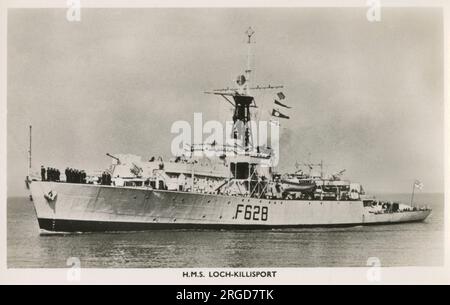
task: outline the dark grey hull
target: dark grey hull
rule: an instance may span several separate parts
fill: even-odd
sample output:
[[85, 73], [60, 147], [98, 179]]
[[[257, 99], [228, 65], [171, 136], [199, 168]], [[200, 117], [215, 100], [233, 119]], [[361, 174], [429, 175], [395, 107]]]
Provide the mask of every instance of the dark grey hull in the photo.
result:
[[52, 232], [67, 232], [71, 233], [82, 232], [128, 232], [139, 231], [162, 230], [270, 230], [296, 228], [344, 228], [360, 226], [389, 225], [395, 225], [407, 223], [421, 222], [424, 220], [413, 220], [400, 223], [387, 222], [371, 223], [338, 224], [304, 225], [273, 225], [269, 226], [265, 225], [245, 225], [223, 224], [194, 224], [182, 223], [178, 224], [174, 223], [146, 223], [124, 222], [87, 221], [81, 220], [43, 219], [38, 219], [40, 229]]

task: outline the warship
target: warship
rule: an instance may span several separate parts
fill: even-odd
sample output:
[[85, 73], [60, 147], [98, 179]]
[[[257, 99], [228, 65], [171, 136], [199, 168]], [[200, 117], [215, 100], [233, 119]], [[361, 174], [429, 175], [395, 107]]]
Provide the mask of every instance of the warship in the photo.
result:
[[[237, 88], [218, 89], [207, 93], [222, 98], [233, 106], [231, 144], [221, 145], [217, 143], [195, 143], [186, 146], [183, 153], [166, 161], [161, 157], [144, 160], [140, 156], [125, 154], [107, 154], [111, 159], [111, 165], [100, 174], [87, 174], [66, 168], [65, 174], [60, 174], [59, 170], [42, 168], [41, 175], [31, 172], [31, 125], [30, 129], [29, 170], [25, 180], [41, 231], [65, 232], [136, 231], [159, 229], [265, 229], [315, 227], [334, 227], [407, 223], [423, 221], [431, 214], [430, 208], [414, 206], [412, 199], [410, 204], [388, 201], [381, 201], [367, 195], [361, 185], [342, 178], [343, 170], [333, 175], [324, 175], [322, 163], [320, 174], [312, 172], [313, 164], [308, 164], [310, 171], [297, 170], [290, 173], [278, 173], [273, 162], [275, 155], [272, 147], [255, 147], [251, 135], [253, 109], [259, 108], [252, 92], [259, 90], [279, 91], [283, 86], [251, 86], [252, 71], [250, 61], [253, 31], [250, 27], [246, 34], [246, 41], [248, 45], [247, 66], [243, 74], [237, 78]], [[290, 118], [281, 111], [289, 109], [283, 92], [278, 92], [271, 115], [273, 124], [280, 124], [280, 120]], [[421, 186], [419, 181], [414, 181], [413, 190]]]

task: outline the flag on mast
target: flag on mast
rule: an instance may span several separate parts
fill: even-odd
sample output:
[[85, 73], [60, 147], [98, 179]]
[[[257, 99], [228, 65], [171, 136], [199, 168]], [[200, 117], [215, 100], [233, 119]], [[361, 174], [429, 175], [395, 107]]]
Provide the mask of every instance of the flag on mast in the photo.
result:
[[283, 92], [278, 92], [280, 93], [277, 93], [278, 98], [281, 100], [285, 99], [285, 96]]
[[290, 117], [281, 113], [281, 112], [275, 109], [273, 109], [272, 114], [272, 116], [285, 119], [290, 119]]
[[416, 179], [414, 183], [414, 188], [416, 188], [420, 190], [422, 190], [424, 186], [424, 184], [420, 181]]
[[289, 106], [278, 101], [279, 100], [274, 100], [274, 102], [275, 104], [285, 108], [291, 109], [292, 107]]

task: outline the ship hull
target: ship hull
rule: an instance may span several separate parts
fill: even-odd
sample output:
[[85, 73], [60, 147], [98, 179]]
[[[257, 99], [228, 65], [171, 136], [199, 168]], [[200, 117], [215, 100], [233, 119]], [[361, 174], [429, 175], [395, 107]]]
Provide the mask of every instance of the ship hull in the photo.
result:
[[379, 222], [369, 223], [339, 224], [328, 224], [306, 225], [299, 224], [297, 225], [244, 225], [222, 224], [193, 224], [185, 223], [181, 224], [165, 223], [149, 223], [127, 222], [93, 221], [54, 219], [46, 219], [42, 218], [38, 220], [40, 229], [45, 231], [54, 232], [133, 232], [155, 230], [268, 230], [272, 230], [290, 228], [342, 228], [360, 226], [391, 225], [395, 224], [419, 222], [424, 220], [414, 220], [398, 222]]
[[271, 200], [169, 191], [81, 184], [32, 181], [30, 188], [34, 206], [40, 229], [48, 231], [69, 232], [132, 231], [168, 229], [248, 229], [304, 228], [313, 227], [343, 227], [365, 225], [393, 224], [422, 221], [429, 216], [430, 211], [413, 211], [409, 212], [374, 214], [364, 207], [362, 201]]

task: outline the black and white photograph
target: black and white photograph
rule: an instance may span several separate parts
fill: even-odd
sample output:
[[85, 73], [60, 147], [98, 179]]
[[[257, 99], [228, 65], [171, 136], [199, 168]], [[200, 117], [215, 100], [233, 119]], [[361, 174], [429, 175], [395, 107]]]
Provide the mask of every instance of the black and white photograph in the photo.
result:
[[[446, 11], [445, 5], [415, 6], [384, 6], [390, 1], [357, 1], [356, 5], [294, 5], [186, 5], [106, 6], [72, 0], [53, 6], [3, 7], [6, 65], [1, 68], [6, 78], [3, 102], [5, 153], [4, 228], [5, 268], [12, 272], [52, 269], [109, 270], [166, 270], [174, 280], [223, 279], [262, 277], [275, 283], [285, 270], [300, 270], [382, 268], [436, 268], [445, 274], [448, 239], [446, 231], [446, 99]], [[375, 274], [357, 280], [383, 282]], [[450, 280], [438, 272], [434, 279], [440, 283]]]

